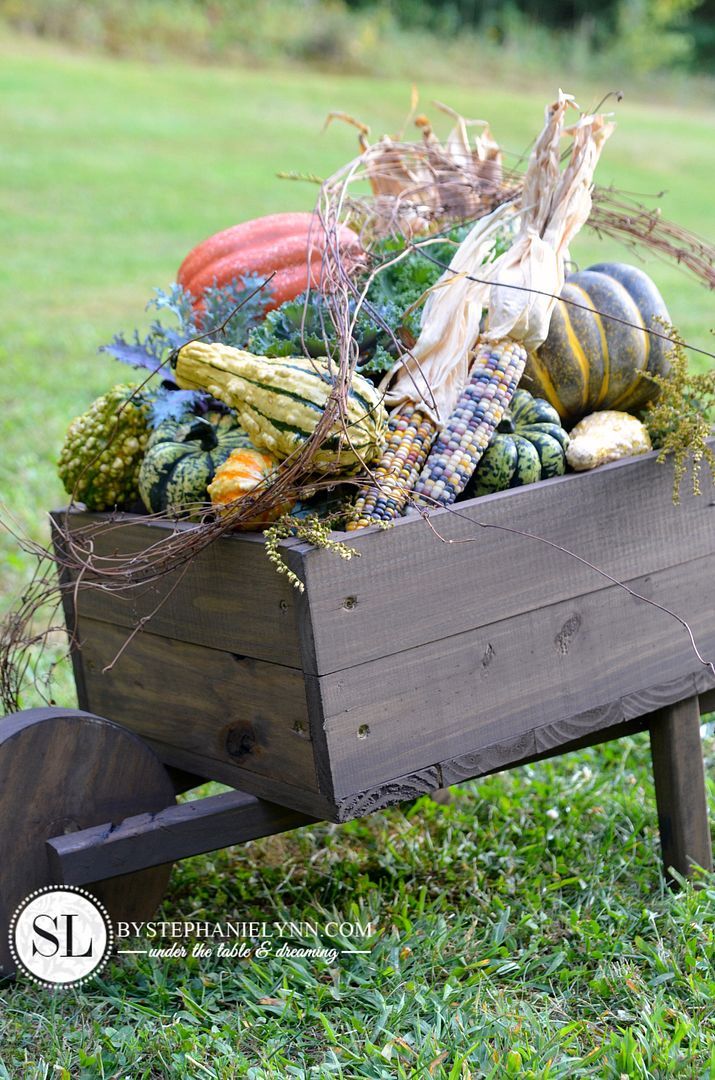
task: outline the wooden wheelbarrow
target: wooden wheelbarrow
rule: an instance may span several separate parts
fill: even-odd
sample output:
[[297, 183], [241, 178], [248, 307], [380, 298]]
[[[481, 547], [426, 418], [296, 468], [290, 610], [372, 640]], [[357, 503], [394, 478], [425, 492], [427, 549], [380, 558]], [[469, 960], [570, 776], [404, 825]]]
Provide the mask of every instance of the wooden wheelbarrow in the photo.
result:
[[[302, 595], [272, 569], [259, 534], [225, 536], [200, 554], [178, 581], [173, 575], [125, 595], [78, 589], [76, 611], [65, 593], [80, 710], [32, 709], [0, 720], [0, 919], [6, 925], [17, 904], [36, 888], [52, 883], [87, 885], [119, 921], [148, 919], [161, 899], [174, 860], [325, 819], [338, 823], [461, 781], [647, 729], [650, 733], [664, 866], [687, 876], [693, 865], [712, 868], [700, 733], [700, 713], [715, 710], [715, 678], [695, 654], [687, 631], [657, 605], [671, 608], [687, 620], [703, 657], [715, 657], [715, 492], [672, 505], [672, 472], [649, 455], [459, 504], [459, 516], [447, 511], [404, 518], [387, 532], [374, 527], [345, 537], [361, 556], [346, 561], [295, 540], [283, 542], [283, 556], [306, 585]], [[171, 530], [195, 527], [120, 515], [123, 527], [96, 537], [100, 552], [137, 551]], [[211, 779], [231, 786], [232, 791], [176, 805], [175, 795]], [[0, 975], [13, 973], [4, 927], [0, 937]], [[112, 666], [133, 626], [154, 611], [153, 616]], [[588, 565], [594, 564], [653, 603], [636, 598]], [[69, 519], [78, 530], [99, 517], [77, 510]]]

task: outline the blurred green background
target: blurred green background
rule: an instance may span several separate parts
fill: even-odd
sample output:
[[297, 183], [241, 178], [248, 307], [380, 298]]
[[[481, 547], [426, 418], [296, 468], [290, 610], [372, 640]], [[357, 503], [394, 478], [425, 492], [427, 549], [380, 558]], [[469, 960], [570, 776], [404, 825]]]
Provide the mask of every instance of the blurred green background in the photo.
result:
[[589, 72], [599, 77], [628, 74], [629, 79], [652, 74], [710, 72], [715, 58], [715, 0], [602, 0], [597, 9], [585, 0], [446, 0], [217, 0], [45, 0], [0, 0], [0, 16], [10, 28], [117, 55], [157, 57], [180, 54], [184, 59], [304, 63], [366, 74], [447, 74], [450, 80], [470, 81], [477, 61], [481, 70], [486, 61], [507, 82], [555, 63], [563, 75]]

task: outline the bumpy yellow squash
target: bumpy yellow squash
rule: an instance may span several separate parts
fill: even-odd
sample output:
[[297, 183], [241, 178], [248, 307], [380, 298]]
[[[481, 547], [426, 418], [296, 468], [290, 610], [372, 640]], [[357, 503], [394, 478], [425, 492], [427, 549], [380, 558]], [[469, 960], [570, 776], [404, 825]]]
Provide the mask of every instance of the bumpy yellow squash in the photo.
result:
[[[190, 342], [179, 351], [175, 364], [176, 380], [181, 388], [205, 390], [235, 409], [240, 423], [254, 445], [284, 459], [295, 453], [311, 435], [322, 418], [326, 404], [333, 391], [333, 381], [327, 360], [298, 357], [267, 358], [217, 343]], [[361, 459], [368, 463], [379, 457], [386, 432], [387, 418], [380, 394], [366, 378], [355, 372], [348, 390], [346, 426], [337, 422], [316, 453], [311, 466], [318, 471], [343, 474], [360, 468]]]

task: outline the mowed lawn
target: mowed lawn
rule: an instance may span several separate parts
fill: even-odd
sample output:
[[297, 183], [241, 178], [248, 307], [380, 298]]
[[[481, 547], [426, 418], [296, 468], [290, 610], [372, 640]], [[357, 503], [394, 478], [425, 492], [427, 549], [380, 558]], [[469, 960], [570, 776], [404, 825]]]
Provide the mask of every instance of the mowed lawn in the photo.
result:
[[[344, 956], [338, 964], [309, 960], [177, 961], [128, 956], [80, 991], [45, 993], [24, 982], [3, 991], [0, 1012], [0, 1078], [304, 1077], [569, 1078], [578, 1076], [715, 1078], [715, 879], [674, 896], [662, 883], [647, 739], [640, 737], [460, 787], [449, 808], [424, 800], [342, 827], [322, 825], [179, 864], [163, 909], [165, 918], [374, 920], [365, 955]], [[32, 537], [46, 536], [45, 511], [63, 500], [53, 465], [67, 423], [99, 393], [133, 373], [96, 352], [116, 330], [142, 325], [153, 286], [167, 286], [186, 252], [204, 236], [237, 221], [273, 211], [311, 208], [315, 188], [275, 177], [278, 170], [327, 174], [356, 152], [355, 131], [339, 124], [320, 132], [329, 110], [345, 110], [371, 124], [374, 135], [399, 129], [410, 102], [408, 84], [310, 73], [134, 64], [72, 55], [12, 38], [0, 40], [0, 92], [3, 108], [0, 184], [0, 375], [2, 383], [0, 490], [10, 512]], [[665, 190], [662, 213], [709, 238], [715, 237], [713, 112], [625, 100], [617, 108], [618, 129], [605, 150], [597, 179], [643, 195]], [[544, 105], [559, 81], [528, 96], [480, 82], [476, 60], [474, 88], [420, 85], [424, 110], [435, 96], [470, 116], [488, 118], [500, 143], [518, 156], [540, 129]], [[686, 340], [712, 350], [713, 295], [669, 265], [647, 262]], [[6, 605], [31, 567], [13, 542], [1, 540], [0, 584]], [[632, 257], [623, 249], [585, 234], [571, 252], [577, 262]], [[603, 89], [568, 85], [584, 106], [597, 102]], [[715, 748], [706, 740], [712, 813]], [[71, 704], [71, 684], [66, 674], [59, 682], [62, 704]]]

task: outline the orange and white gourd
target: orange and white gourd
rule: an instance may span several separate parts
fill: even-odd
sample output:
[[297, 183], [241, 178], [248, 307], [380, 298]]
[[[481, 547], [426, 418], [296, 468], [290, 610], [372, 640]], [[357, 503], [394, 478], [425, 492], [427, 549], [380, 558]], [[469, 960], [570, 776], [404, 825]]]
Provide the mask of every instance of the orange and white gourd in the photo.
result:
[[[249, 495], [257, 494], [275, 479], [279, 463], [272, 455], [252, 448], [242, 448], [233, 451], [216, 472], [208, 490], [212, 505], [221, 513], [226, 513], [236, 509], [237, 502]], [[251, 528], [272, 522], [291, 510], [295, 502], [290, 500], [278, 503], [242, 524], [243, 528]]]

